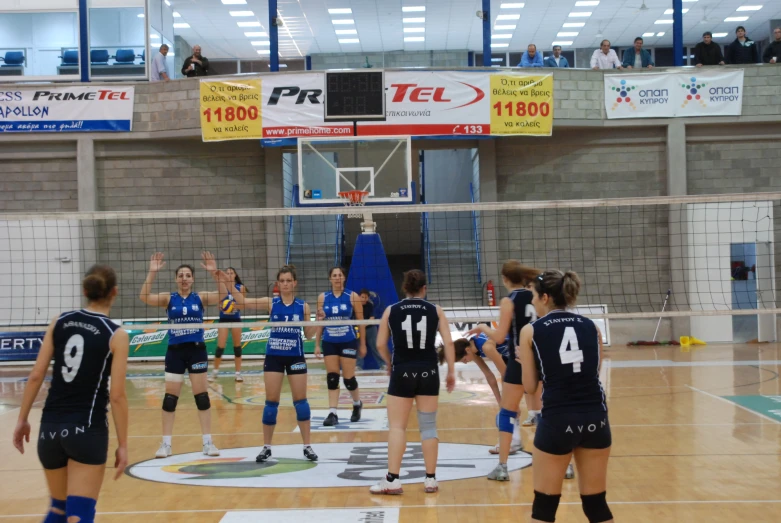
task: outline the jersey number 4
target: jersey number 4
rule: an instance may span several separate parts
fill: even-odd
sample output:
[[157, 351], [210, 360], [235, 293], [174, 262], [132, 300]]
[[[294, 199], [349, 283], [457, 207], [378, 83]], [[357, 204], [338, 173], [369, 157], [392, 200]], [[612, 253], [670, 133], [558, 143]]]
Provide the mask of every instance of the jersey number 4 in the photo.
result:
[[64, 358], [64, 365], [61, 370], [65, 382], [69, 383], [74, 380], [82, 362], [84, 349], [84, 339], [80, 334], [75, 334], [69, 338], [65, 345]]
[[584, 360], [583, 353], [579, 348], [577, 336], [574, 327], [566, 327], [564, 333], [560, 347], [559, 352], [562, 365], [571, 364], [573, 365], [573, 373], [577, 373], [581, 372], [581, 364]]
[[[413, 333], [412, 316], [406, 316], [405, 320], [400, 324], [405, 333], [407, 340], [407, 346], [409, 349], [413, 349]], [[420, 344], [419, 349], [423, 349], [426, 347], [427, 329], [426, 331], [427, 323], [427, 319], [424, 315], [417, 324], [416, 328], [420, 333]]]

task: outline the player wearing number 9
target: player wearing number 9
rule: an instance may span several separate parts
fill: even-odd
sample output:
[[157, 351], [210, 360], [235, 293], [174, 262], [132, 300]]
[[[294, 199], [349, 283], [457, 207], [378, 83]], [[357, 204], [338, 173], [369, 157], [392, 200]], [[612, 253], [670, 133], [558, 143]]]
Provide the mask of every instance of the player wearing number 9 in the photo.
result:
[[592, 320], [566, 310], [574, 306], [581, 286], [578, 275], [571, 271], [547, 270], [535, 278], [532, 288], [534, 306], [539, 319], [523, 328], [517, 352], [523, 367], [523, 384], [531, 394], [536, 390], [541, 379], [544, 385], [542, 416], [535, 435], [533, 482], [535, 494], [531, 521], [553, 522], [561, 495], [562, 483], [573, 453], [580, 477], [579, 485], [584, 513], [591, 523], [614, 521], [606, 501], [606, 472], [612, 441], [604, 393], [599, 378], [602, 347], [601, 334]]
[[35, 364], [28, 378], [13, 439], [14, 446], [24, 454], [24, 442], [30, 442], [29, 414], [53, 358], [52, 381], [43, 410], [38, 438], [38, 456], [43, 466], [51, 497], [51, 508], [44, 521], [48, 523], [64, 523], [70, 518], [85, 523], [94, 521], [96, 502], [102, 483], [106, 466], [109, 439], [107, 405], [110, 400], [117, 437], [114, 479], [119, 479], [127, 465], [128, 411], [125, 382], [129, 344], [128, 334], [107, 317], [117, 295], [116, 274], [108, 265], [94, 265], [82, 281], [83, 294], [87, 299], [87, 307], [81, 310], [66, 312], [53, 319], [46, 332]]

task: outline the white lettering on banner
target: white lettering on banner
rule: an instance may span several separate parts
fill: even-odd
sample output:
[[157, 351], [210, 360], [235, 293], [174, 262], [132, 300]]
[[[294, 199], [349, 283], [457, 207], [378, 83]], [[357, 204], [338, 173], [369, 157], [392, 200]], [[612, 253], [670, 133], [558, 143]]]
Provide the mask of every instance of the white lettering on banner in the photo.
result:
[[119, 132], [131, 131], [134, 101], [134, 87], [97, 87], [74, 86], [70, 87], [52, 87], [45, 90], [21, 88], [17, 91], [0, 93], [0, 132], [68, 132], [73, 131], [94, 132], [98, 131]]
[[31, 350], [36, 348], [36, 344], [39, 347], [42, 342], [43, 337], [28, 337], [14, 338], [0, 338], [0, 350]]

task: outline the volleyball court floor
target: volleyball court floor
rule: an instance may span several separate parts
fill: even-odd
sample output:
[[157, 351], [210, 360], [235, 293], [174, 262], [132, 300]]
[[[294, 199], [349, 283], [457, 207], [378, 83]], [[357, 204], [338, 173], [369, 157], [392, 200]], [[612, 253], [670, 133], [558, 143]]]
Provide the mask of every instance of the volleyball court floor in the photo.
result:
[[[184, 388], [177, 412], [172, 458], [153, 460], [160, 438], [160, 408], [164, 387], [162, 363], [130, 364], [128, 387], [130, 410], [130, 464], [127, 475], [114, 482], [109, 468], [98, 505], [98, 521], [111, 522], [298, 522], [494, 522], [528, 521], [533, 497], [531, 457], [521, 453], [510, 458], [511, 481], [499, 484], [484, 478], [497, 461], [487, 450], [497, 442], [495, 399], [475, 364], [457, 364], [457, 391], [441, 394], [438, 421], [440, 442], [438, 494], [424, 494], [422, 482], [405, 483], [403, 496], [371, 496], [367, 488], [386, 472], [385, 393], [388, 379], [379, 371], [358, 374], [365, 408], [363, 421], [349, 424], [349, 394], [342, 389], [339, 427], [323, 429], [322, 418], [327, 412], [327, 391], [323, 366], [310, 359], [309, 396], [313, 411], [313, 447], [321, 458], [316, 465], [304, 460], [289, 393], [283, 395], [274, 442], [274, 461], [264, 467], [253, 462], [262, 442], [263, 379], [258, 362], [245, 362], [245, 383], [234, 383], [231, 362], [225, 361], [223, 377], [211, 385], [214, 441], [222, 451], [220, 458], [203, 457], [197, 414], [189, 386]], [[781, 345], [711, 345], [686, 354], [676, 347], [640, 348], [617, 347], [606, 350], [602, 371], [614, 441], [608, 476], [608, 499], [617, 522], [692, 522], [781, 521]], [[33, 440], [24, 456], [12, 449], [11, 438], [28, 368], [0, 369], [0, 521], [40, 521], [48, 506], [46, 487]], [[402, 478], [424, 475], [415, 415], [411, 415]], [[584, 522], [576, 480], [565, 481], [557, 522]], [[45, 393], [43, 389], [30, 418], [35, 435]], [[523, 428], [525, 445], [530, 449], [535, 429]], [[110, 466], [115, 442], [112, 431]]]

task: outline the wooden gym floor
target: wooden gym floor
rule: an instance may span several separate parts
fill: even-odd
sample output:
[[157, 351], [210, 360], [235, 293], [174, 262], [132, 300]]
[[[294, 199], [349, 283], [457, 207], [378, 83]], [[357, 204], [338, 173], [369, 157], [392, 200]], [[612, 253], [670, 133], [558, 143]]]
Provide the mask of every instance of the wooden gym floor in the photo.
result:
[[[361, 374], [367, 417], [378, 419], [356, 430], [313, 432], [313, 446], [322, 459], [314, 469], [296, 459], [265, 476], [252, 469], [256, 448], [262, 441], [263, 382], [258, 362], [247, 362], [244, 384], [235, 383], [231, 374], [224, 374], [211, 388], [214, 439], [228, 468], [210, 467], [204, 456], [182, 459], [181, 454], [200, 452], [201, 438], [190, 387], [184, 389], [177, 413], [173, 447], [175, 455], [162, 463], [151, 460], [159, 444], [160, 410], [163, 386], [162, 363], [131, 365], [128, 389], [130, 404], [130, 462], [139, 466], [115, 483], [109, 468], [98, 505], [98, 521], [159, 523], [173, 521], [202, 522], [236, 521], [295, 522], [316, 518], [320, 521], [501, 522], [528, 521], [533, 497], [531, 466], [513, 471], [510, 482], [499, 484], [473, 474], [496, 463], [486, 450], [496, 442], [495, 401], [476, 366], [459, 364], [456, 394], [442, 393], [438, 421], [440, 442], [451, 444], [449, 453], [440, 451], [440, 493], [424, 495], [421, 483], [406, 484], [404, 496], [370, 497], [365, 480], [343, 473], [351, 467], [361, 468], [360, 448], [381, 448], [387, 433], [382, 431], [384, 379], [379, 372]], [[672, 347], [630, 349], [621, 346], [606, 350], [602, 375], [608, 399], [614, 443], [608, 478], [608, 500], [618, 522], [692, 522], [781, 521], [781, 422], [780, 344], [756, 345], [711, 345], [687, 354]], [[48, 506], [47, 491], [33, 441], [24, 456], [12, 449], [11, 437], [28, 369], [4, 367], [0, 371], [0, 521], [40, 521]], [[289, 395], [283, 397], [274, 443], [275, 458], [287, 448], [299, 459], [301, 448]], [[584, 522], [576, 480], [565, 482], [557, 522]], [[313, 412], [327, 408], [325, 376], [320, 365], [311, 364], [309, 392]], [[31, 416], [35, 436], [44, 390]], [[408, 436], [411, 444], [420, 440], [413, 415]], [[382, 461], [363, 475], [381, 475], [386, 467]], [[530, 448], [534, 429], [523, 428], [524, 440]], [[444, 473], [472, 477], [442, 481]], [[348, 392], [342, 390], [341, 401], [348, 410]], [[158, 474], [156, 481], [137, 478], [148, 474]], [[188, 462], [183, 471], [176, 468], [176, 460]], [[265, 482], [258, 488], [249, 488], [253, 481]], [[244, 458], [243, 469], [230, 472]], [[113, 462], [113, 431], [109, 464]], [[230, 360], [222, 370], [233, 371]], [[520, 466], [526, 457], [510, 462]], [[223, 480], [235, 486], [216, 486]], [[291, 484], [303, 480], [308, 487]], [[342, 513], [331, 509], [355, 509]]]

